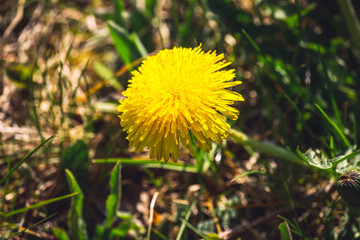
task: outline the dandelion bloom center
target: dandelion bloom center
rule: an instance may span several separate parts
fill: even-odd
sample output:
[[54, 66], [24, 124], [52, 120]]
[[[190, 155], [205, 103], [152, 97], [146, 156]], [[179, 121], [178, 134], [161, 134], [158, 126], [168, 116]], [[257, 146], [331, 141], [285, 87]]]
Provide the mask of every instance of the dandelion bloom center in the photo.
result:
[[236, 101], [244, 101], [243, 97], [238, 93], [228, 90], [227, 88], [240, 84], [240, 81], [230, 81], [235, 77], [234, 70], [221, 70], [230, 64], [224, 58], [223, 54], [218, 55], [214, 52], [203, 52], [200, 46], [195, 48], [177, 48], [162, 50], [157, 55], [148, 57], [142, 63], [138, 70], [132, 72], [133, 77], [129, 81], [129, 86], [122, 94], [126, 97], [121, 100], [118, 108], [121, 125], [128, 135], [129, 145], [135, 147], [135, 151], [140, 151], [147, 147], [150, 151], [150, 158], [155, 157], [159, 160], [164, 159], [166, 163], [171, 156], [173, 161], [177, 161], [181, 144], [184, 149], [188, 148], [193, 156], [190, 132], [194, 135], [198, 142], [207, 152], [211, 150], [211, 140], [221, 143], [228, 135], [229, 126], [226, 122], [226, 117], [236, 120], [240, 111], [230, 106]]

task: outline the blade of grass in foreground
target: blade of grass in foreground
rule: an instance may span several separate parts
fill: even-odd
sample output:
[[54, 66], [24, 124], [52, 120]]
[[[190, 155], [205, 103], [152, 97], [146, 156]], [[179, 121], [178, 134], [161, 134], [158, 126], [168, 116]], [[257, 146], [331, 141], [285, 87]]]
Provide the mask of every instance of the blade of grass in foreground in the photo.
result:
[[206, 240], [210, 240], [211, 239], [207, 238], [207, 236], [201, 232], [192, 225], [186, 220], [183, 218], [181, 218], [182, 224], [185, 225], [197, 234], [202, 238]]
[[76, 195], [79, 193], [73, 193], [71, 194], [66, 195], [59, 197], [58, 197], [43, 201], [33, 205], [19, 209], [15, 210], [5, 214], [2, 216], [0, 216], [0, 218], [5, 218], [21, 213], [37, 208], [41, 207], [48, 204], [62, 200]]
[[338, 133], [340, 137], [343, 141], [346, 146], [346, 147], [350, 147], [350, 144], [348, 140], [344, 134], [333, 120], [330, 119], [330, 118], [323, 110], [318, 104], [315, 104], [315, 105], [320, 112], [326, 119], [334, 129], [336, 132], [337, 133]]
[[116, 213], [118, 210], [120, 206], [121, 196], [121, 164], [118, 162], [113, 169], [111, 173], [110, 182], [110, 194], [107, 199], [106, 202], [107, 217], [106, 224], [106, 228], [110, 228], [112, 224], [115, 219]]
[[291, 230], [287, 222], [285, 221], [283, 221], [278, 227], [278, 228], [280, 231], [281, 239], [284, 240], [292, 240], [291, 231]]
[[260, 48], [251, 37], [245, 30], [246, 29], [241, 29], [242, 32], [250, 43], [254, 49], [258, 52], [260, 52]]
[[8, 178], [9, 178], [11, 174], [15, 171], [28, 159], [40, 148], [47, 142], [54, 138], [54, 136], [52, 136], [45, 140], [33, 150], [18, 163], [7, 173], [5, 177], [0, 180], [0, 185]]
[[23, 233], [31, 228], [36, 226], [42, 223], [55, 216], [56, 215], [58, 214], [56, 213], [55, 213], [51, 215], [32, 225], [26, 228], [21, 231], [18, 232], [11, 236], [12, 237], [8, 239], [12, 239], [14, 237]]
[[66, 169], [65, 168], [65, 172], [66, 176], [71, 192], [79, 194], [75, 197], [71, 199], [70, 208], [68, 213], [68, 217], [67, 221], [70, 232], [72, 239], [83, 240], [87, 240], [88, 238], [88, 234], [86, 228], [86, 223], [83, 218], [83, 206], [84, 196], [80, 187], [74, 176], [70, 170]]
[[119, 162], [125, 165], [136, 166], [140, 166], [150, 168], [157, 168], [169, 170], [185, 172], [192, 173], [197, 173], [198, 171], [196, 167], [192, 165], [176, 163], [169, 163], [171, 162], [166, 163], [158, 161], [152, 160], [138, 160], [126, 158], [108, 158], [106, 159], [96, 159], [91, 162], [96, 163], [101, 163], [99, 164], [108, 163], [115, 163]]
[[185, 229], [186, 224], [188, 221], [193, 209], [197, 203], [198, 201], [198, 196], [191, 204], [189, 207], [189, 208], [185, 216], [186, 217], [182, 219], [182, 225], [180, 227], [179, 231], [177, 235], [176, 240], [180, 240]]
[[53, 228], [52, 229], [53, 233], [56, 239], [61, 240], [70, 240], [69, 236], [67, 235], [66, 231], [60, 228], [55, 227]]

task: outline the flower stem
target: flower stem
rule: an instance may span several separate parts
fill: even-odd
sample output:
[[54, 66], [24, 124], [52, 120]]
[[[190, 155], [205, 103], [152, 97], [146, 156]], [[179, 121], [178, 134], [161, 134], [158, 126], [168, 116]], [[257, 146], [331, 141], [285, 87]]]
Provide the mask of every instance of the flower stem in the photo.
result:
[[242, 145], [246, 145], [251, 147], [262, 153], [272, 156], [272, 157], [288, 161], [295, 164], [303, 166], [310, 166], [307, 164], [301, 159], [292, 152], [286, 149], [269, 142], [259, 141], [247, 136], [247, 135], [237, 130], [231, 129], [229, 131], [229, 135], [231, 140]]

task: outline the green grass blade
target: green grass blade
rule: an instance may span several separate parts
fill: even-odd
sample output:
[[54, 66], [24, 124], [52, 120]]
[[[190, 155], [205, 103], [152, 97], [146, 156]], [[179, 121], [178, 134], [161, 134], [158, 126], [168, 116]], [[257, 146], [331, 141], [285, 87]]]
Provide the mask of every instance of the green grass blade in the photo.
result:
[[130, 64], [135, 60], [141, 57], [141, 55], [134, 44], [130, 37], [130, 35], [127, 31], [127, 30], [112, 21], [108, 21], [108, 27], [116, 49], [123, 62], [126, 64]]
[[96, 73], [103, 79], [106, 81], [113, 87], [118, 91], [120, 91], [122, 88], [121, 84], [118, 81], [114, 75], [114, 73], [106, 66], [100, 62], [96, 61], [93, 64], [93, 68]]
[[302, 37], [303, 33], [302, 28], [302, 22], [303, 18], [301, 12], [299, 1], [300, 0], [295, 0], [296, 11], [298, 23], [299, 35], [300, 39], [304, 38]]
[[354, 145], [358, 145], [358, 133], [357, 135], [358, 129], [357, 122], [354, 118], [353, 125], [353, 133]]
[[278, 215], [278, 217], [287, 223], [290, 228], [290, 230], [294, 233], [299, 236], [302, 236], [302, 232], [300, 228], [298, 228], [298, 224], [295, 223], [297, 222], [293, 223], [288, 219], [282, 216]]
[[133, 33], [130, 36], [130, 40], [132, 41], [143, 58], [146, 58], [144, 57], [148, 56], [148, 50], [147, 52], [146, 48], [141, 41], [141, 40], [138, 35], [139, 34]]
[[3, 177], [0, 181], [0, 185], [7, 179], [8, 179], [13, 172], [14, 172], [28, 159], [38, 150], [46, 143], [55, 137], [53, 136], [45, 140], [33, 150], [27, 155], [8, 172], [5, 177]]
[[71, 198], [70, 209], [68, 215], [68, 226], [70, 230], [71, 235], [73, 239], [84, 240], [88, 240], [86, 228], [86, 224], [82, 217], [83, 203], [84, 196], [81, 189], [78, 184], [73, 174], [67, 168], [65, 171], [68, 182], [71, 192], [76, 193], [74, 192], [78, 193], [75, 198]]
[[67, 235], [66, 231], [60, 228], [55, 227], [55, 228], [52, 229], [54, 235], [56, 239], [61, 240], [70, 240], [69, 236]]
[[32, 225], [19, 232], [18, 232], [11, 236], [10, 237], [9, 239], [13, 239], [14, 237], [23, 233], [27, 230], [42, 223], [55, 216], [56, 215], [58, 214], [56, 213], [55, 213], [51, 215]]
[[301, 122], [304, 118], [302, 113], [293, 100], [285, 93], [284, 94], [285, 97], [296, 111], [298, 114], [301, 120]]
[[206, 235], [200, 231], [186, 220], [182, 218], [181, 220], [183, 224], [184, 224], [193, 231], [197, 234], [203, 239], [206, 240], [221, 240], [221, 238], [215, 233], [210, 233], [207, 235]]
[[315, 105], [319, 111], [325, 118], [330, 124], [334, 129], [335, 131], [340, 137], [343, 141], [346, 146], [346, 147], [350, 147], [350, 144], [348, 140], [344, 134], [333, 120], [330, 119], [330, 118], [323, 110], [318, 104], [315, 104]]
[[298, 155], [304, 162], [308, 162], [308, 161], [304, 155], [301, 151], [299, 147], [297, 147], [296, 151]]
[[[0, 212], [4, 212], [5, 208], [6, 198], [6, 196], [8, 192], [9, 184], [10, 180], [8, 177], [5, 182], [5, 184], [3, 188], [2, 204]], [[7, 171], [10, 171], [11, 169], [11, 162], [9, 158], [6, 158], [7, 166]], [[5, 154], [4, 155], [5, 157]]]
[[110, 163], [115, 163], [119, 162], [126, 165], [135, 166], [139, 166], [149, 168], [157, 168], [176, 171], [192, 173], [197, 173], [197, 169], [195, 166], [186, 164], [174, 163], [169, 162], [167, 163], [162, 162], [153, 160], [137, 160], [126, 158], [109, 158], [105, 159], [96, 159], [91, 162], [99, 164]]
[[125, 25], [125, 21], [122, 15], [123, 9], [124, 11], [123, 1], [121, 0], [114, 0], [114, 20], [118, 25], [123, 26]]
[[338, 126], [342, 131], [343, 127], [339, 111], [332, 86], [330, 79], [330, 74], [326, 63], [324, 58], [322, 57], [321, 56], [319, 46], [318, 44], [317, 48], [317, 52], [319, 52], [320, 57], [320, 61], [323, 67], [323, 70], [325, 78], [325, 87], [327, 91], [330, 98], [331, 104], [333, 108], [335, 118]]
[[189, 207], [189, 208], [186, 214], [184, 219], [182, 219], [182, 225], [180, 227], [179, 231], [177, 235], [176, 240], [180, 240], [185, 229], [186, 223], [187, 223], [193, 209], [197, 203], [198, 202], [198, 198], [196, 198], [191, 204]]
[[243, 28], [242, 30], [241, 30], [244, 35], [253, 47], [257, 52], [260, 52], [260, 48], [251, 37]]
[[71, 194], [70, 194], [59, 197], [54, 198], [44, 201], [38, 203], [27, 207], [15, 210], [3, 215], [2, 217], [5, 218], [21, 213], [34, 209], [41, 207], [48, 204], [62, 200], [76, 195], [79, 193], [73, 193]]
[[349, 153], [351, 154], [346, 154], [338, 156], [330, 160], [329, 161], [333, 163], [336, 162], [340, 162], [354, 157], [360, 153], [360, 150], [357, 151]]
[[352, 41], [358, 52], [360, 52], [360, 44], [359, 40], [360, 36], [360, 22], [356, 14], [355, 8], [350, 0], [337, 0], [341, 12], [345, 20], [346, 25]]
[[[188, 220], [186, 220], [183, 218], [181, 220], [182, 222], [182, 226], [186, 226], [196, 233], [197, 234], [202, 238], [206, 240], [208, 240], [207, 236], [201, 232], [192, 225], [189, 222], [188, 224]], [[179, 239], [181, 238], [176, 238]]]
[[162, 239], [165, 240], [171, 240], [163, 234], [157, 230], [156, 229], [152, 229], [152, 232]]
[[113, 222], [117, 212], [120, 206], [121, 194], [121, 166], [120, 162], [118, 162], [113, 169], [111, 174], [110, 183], [110, 194], [107, 199], [106, 203], [107, 217], [107, 222], [105, 226], [110, 227]]
[[279, 228], [281, 237], [281, 240], [292, 240], [291, 231], [289, 226], [286, 221], [285, 221], [281, 223], [278, 228]]

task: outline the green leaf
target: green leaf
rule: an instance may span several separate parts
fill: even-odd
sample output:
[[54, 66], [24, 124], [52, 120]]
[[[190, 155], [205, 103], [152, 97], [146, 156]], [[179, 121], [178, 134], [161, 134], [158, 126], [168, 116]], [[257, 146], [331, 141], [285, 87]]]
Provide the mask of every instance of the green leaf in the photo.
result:
[[96, 225], [95, 230], [95, 234], [94, 234], [95, 236], [91, 239], [95, 240], [99, 240], [106, 239], [107, 234], [109, 234], [106, 230], [106, 228], [102, 225]]
[[130, 38], [136, 47], [141, 56], [144, 57], [148, 56], [148, 53], [145, 47], [141, 41], [138, 35], [139, 34], [133, 33], [130, 36]]
[[320, 152], [319, 150], [315, 151], [310, 148], [305, 154], [301, 153], [301, 152], [298, 147], [297, 150], [297, 151], [300, 156], [309, 163], [309, 165], [322, 169], [330, 169], [332, 166], [332, 164], [328, 158], [325, 154]]
[[31, 65], [26, 65], [18, 63], [12, 63], [14, 64], [10, 64], [5, 68], [5, 72], [9, 78], [15, 85], [16, 86], [20, 88], [26, 88], [30, 86], [33, 82], [32, 77], [33, 73], [34, 75], [35, 67]]
[[84, 172], [84, 175], [80, 177], [87, 177], [85, 173], [86, 172], [88, 172], [88, 169], [90, 165], [89, 156], [89, 149], [83, 140], [78, 140], [68, 148], [64, 151], [63, 150], [61, 161], [61, 167], [64, 169], [68, 169], [73, 172], [76, 177], [77, 173]]
[[294, 219], [294, 222], [292, 222], [288, 219], [282, 216], [278, 215], [279, 218], [286, 222], [286, 223], [292, 232], [301, 237], [303, 237], [303, 234], [298, 222]]
[[281, 240], [292, 240], [292, 237], [290, 228], [286, 221], [285, 221], [281, 223], [278, 228], [279, 228], [281, 236]]
[[350, 144], [348, 140], [344, 134], [333, 120], [332, 121], [328, 115], [327, 115], [319, 105], [315, 104], [315, 105], [319, 111], [325, 118], [328, 121], [335, 131], [340, 137], [343, 141], [346, 147], [350, 147]]
[[325, 54], [326, 52], [326, 48], [323, 46], [317, 43], [316, 43], [301, 41], [299, 44], [299, 46], [303, 47], [303, 48], [311, 50], [319, 54]]
[[53, 136], [45, 140], [33, 150], [27, 155], [17, 164], [16, 163], [15, 167], [10, 170], [0, 181], [0, 185], [8, 178], [9, 178], [11, 174], [15, 171], [28, 159], [38, 150], [47, 142], [53, 139], [55, 137]]
[[120, 211], [117, 211], [116, 214], [117, 217], [123, 220], [130, 220], [134, 217], [128, 212]]
[[81, 189], [86, 192], [88, 187], [87, 180], [88, 180], [89, 172], [90, 161], [89, 154], [89, 149], [83, 140], [78, 140], [68, 148], [63, 151], [61, 159], [61, 165], [62, 169], [68, 169], [73, 174], [77, 181]]
[[0, 216], [0, 218], [2, 217], [6, 218], [14, 215], [28, 211], [34, 209], [39, 208], [45, 205], [62, 200], [73, 196], [77, 195], [77, 193], [74, 193], [66, 195], [63, 196], [50, 199], [40, 202], [36, 204], [32, 205], [19, 209], [15, 210], [5, 214], [2, 216]]
[[205, 239], [212, 240], [221, 240], [221, 238], [217, 235], [219, 234], [214, 233], [210, 233], [208, 234], [207, 234]]
[[110, 236], [115, 239], [117, 239], [114, 237], [126, 237], [129, 231], [130, 229], [131, 231], [131, 224], [132, 223], [124, 221], [126, 222], [122, 222], [121, 225], [116, 228], [112, 229], [111, 230]]
[[297, 147], [297, 151], [299, 155], [311, 165], [318, 168], [323, 169], [329, 169], [333, 167], [333, 163], [338, 163], [354, 157], [358, 155], [360, 152], [360, 150], [354, 151], [354, 153], [350, 147], [344, 154], [341, 154], [332, 159], [328, 158], [324, 153], [319, 150], [313, 150], [310, 148], [304, 155]]
[[101, 63], [97, 61], [96, 60], [93, 64], [94, 71], [103, 79], [108, 81], [108, 83], [117, 90], [123, 89], [120, 83], [118, 82], [113, 73], [111, 70]]
[[[299, 27], [299, 14], [297, 13], [295, 14], [289, 15], [287, 16], [285, 15], [286, 18], [284, 19], [290, 29], [295, 29]], [[304, 9], [300, 12], [300, 17], [302, 18], [311, 12], [316, 6], [316, 5], [317, 4], [314, 3], [310, 4]], [[282, 19], [282, 17], [279, 17], [281, 18], [274, 16], [278, 19]], [[279, 16], [281, 16], [280, 14]]]
[[61, 240], [70, 240], [70, 239], [65, 231], [66, 230], [62, 230], [64, 229], [54, 227], [52, 230], [54, 235], [56, 239]]
[[122, 15], [123, 9], [124, 9], [122, 0], [114, 0], [114, 20], [118, 25], [123, 26], [125, 25], [125, 23], [124, 19]]
[[110, 183], [110, 194], [107, 199], [106, 203], [107, 215], [107, 222], [105, 226], [110, 227], [113, 222], [117, 212], [120, 206], [121, 194], [121, 167], [120, 162], [118, 162], [113, 169], [111, 174]]
[[113, 78], [114, 76], [112, 71], [104, 65], [101, 63], [97, 61], [94, 61], [93, 66], [93, 67], [95, 71], [101, 78], [106, 79]]
[[141, 55], [134, 44], [130, 37], [130, 35], [127, 31], [127, 30], [112, 21], [108, 21], [108, 25], [110, 32], [110, 34], [113, 40], [116, 49], [120, 57], [125, 64], [130, 64], [135, 60], [141, 57]]
[[71, 192], [79, 194], [75, 196], [77, 197], [72, 198], [70, 205], [70, 209], [68, 215], [68, 226], [70, 230], [71, 235], [73, 239], [86, 240], [88, 239], [86, 228], [86, 224], [82, 217], [83, 203], [84, 196], [81, 189], [78, 184], [72, 173], [67, 169], [65, 171], [68, 182]]

